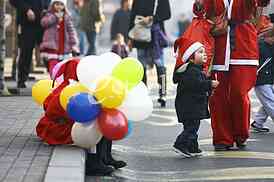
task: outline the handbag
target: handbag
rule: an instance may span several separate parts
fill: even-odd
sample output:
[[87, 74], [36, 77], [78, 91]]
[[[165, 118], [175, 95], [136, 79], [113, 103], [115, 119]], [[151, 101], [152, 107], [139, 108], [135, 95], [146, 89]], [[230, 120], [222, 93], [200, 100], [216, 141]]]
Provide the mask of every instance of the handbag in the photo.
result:
[[[145, 17], [141, 15], [137, 15], [135, 16], [134, 25], [132, 29], [131, 28], [128, 34], [129, 38], [136, 41], [145, 42], [151, 42], [152, 38], [151, 33], [151, 29], [153, 22], [153, 18], [148, 22], [147, 23], [143, 20], [147, 17]], [[155, 0], [153, 13], [153, 17], [156, 13], [156, 12], [158, 4], [158, 0]]]

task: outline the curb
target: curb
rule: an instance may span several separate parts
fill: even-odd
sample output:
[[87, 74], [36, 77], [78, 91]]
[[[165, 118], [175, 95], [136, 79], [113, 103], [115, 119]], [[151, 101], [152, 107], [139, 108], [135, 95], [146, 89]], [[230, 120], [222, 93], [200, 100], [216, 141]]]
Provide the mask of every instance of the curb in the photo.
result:
[[44, 182], [84, 182], [85, 180], [85, 154], [84, 149], [72, 146], [56, 146], [53, 151], [45, 177]]

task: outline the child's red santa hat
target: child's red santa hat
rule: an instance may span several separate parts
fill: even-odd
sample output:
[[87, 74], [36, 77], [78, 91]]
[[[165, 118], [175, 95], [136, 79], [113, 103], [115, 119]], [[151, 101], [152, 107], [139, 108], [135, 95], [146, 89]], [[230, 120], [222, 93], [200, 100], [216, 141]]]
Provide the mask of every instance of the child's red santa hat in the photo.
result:
[[177, 39], [174, 44], [174, 52], [176, 53], [178, 49], [178, 53], [176, 61], [175, 69], [179, 67], [188, 61], [191, 56], [199, 49], [205, 46], [202, 43], [188, 39], [184, 37], [180, 37], [182, 38]]

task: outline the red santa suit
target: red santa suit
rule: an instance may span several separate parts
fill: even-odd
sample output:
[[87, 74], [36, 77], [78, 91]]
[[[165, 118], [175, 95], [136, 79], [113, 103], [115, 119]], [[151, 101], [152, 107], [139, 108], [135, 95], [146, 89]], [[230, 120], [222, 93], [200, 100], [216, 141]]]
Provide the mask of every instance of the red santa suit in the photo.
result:
[[77, 80], [76, 69], [79, 60], [74, 60], [64, 61], [57, 64], [62, 64], [55, 77], [56, 78], [63, 74], [65, 80], [55, 89], [52, 92], [46, 99], [44, 103], [44, 108], [45, 112], [44, 116], [40, 120], [36, 127], [36, 131], [38, 136], [45, 142], [49, 144], [72, 144], [73, 142], [71, 136], [71, 131], [74, 121], [70, 119], [68, 115], [65, 111], [60, 104], [59, 97], [61, 92], [69, 83], [69, 79]]
[[258, 63], [257, 31], [255, 26], [252, 22], [258, 6], [265, 6], [265, 0], [251, 0], [247, 1], [239, 0], [216, 0], [216, 6], [215, 13], [220, 14], [227, 10], [227, 15], [229, 22], [228, 32], [215, 38], [215, 44], [219, 46], [215, 46], [215, 58], [213, 68], [216, 72], [215, 77], [220, 83], [219, 85], [210, 99], [210, 105], [213, 134], [213, 145], [221, 145], [232, 146], [234, 142], [239, 143], [244, 143], [249, 136], [250, 104], [248, 93], [255, 84], [256, 80], [256, 71]]
[[[212, 12], [212, 5], [211, 0], [205, 0], [199, 5], [196, 1], [193, 5], [193, 9], [194, 17], [191, 23], [186, 30], [182, 36], [182, 37], [193, 40], [193, 41], [202, 43], [205, 47], [207, 56], [207, 60], [205, 64], [203, 65], [204, 67], [204, 71], [206, 71], [207, 72], [213, 60], [214, 48], [214, 38], [211, 36], [210, 31], [211, 30], [213, 25], [211, 21], [208, 18], [211, 16]], [[181, 57], [180, 55], [177, 57]]]

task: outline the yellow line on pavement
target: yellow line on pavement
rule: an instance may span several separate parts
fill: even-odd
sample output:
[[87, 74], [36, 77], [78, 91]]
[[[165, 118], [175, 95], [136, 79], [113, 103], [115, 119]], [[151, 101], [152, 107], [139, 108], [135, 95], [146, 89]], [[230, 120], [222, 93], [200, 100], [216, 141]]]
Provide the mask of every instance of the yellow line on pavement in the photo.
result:
[[167, 182], [190, 181], [204, 181], [227, 180], [245, 180], [250, 179], [248, 180], [263, 179], [274, 179], [274, 167], [236, 167], [238, 168], [216, 169], [205, 170], [189, 171], [141, 171], [128, 169], [126, 168], [119, 171], [115, 172], [115, 176], [121, 177], [126, 179], [138, 181], [160, 182], [163, 181]]

